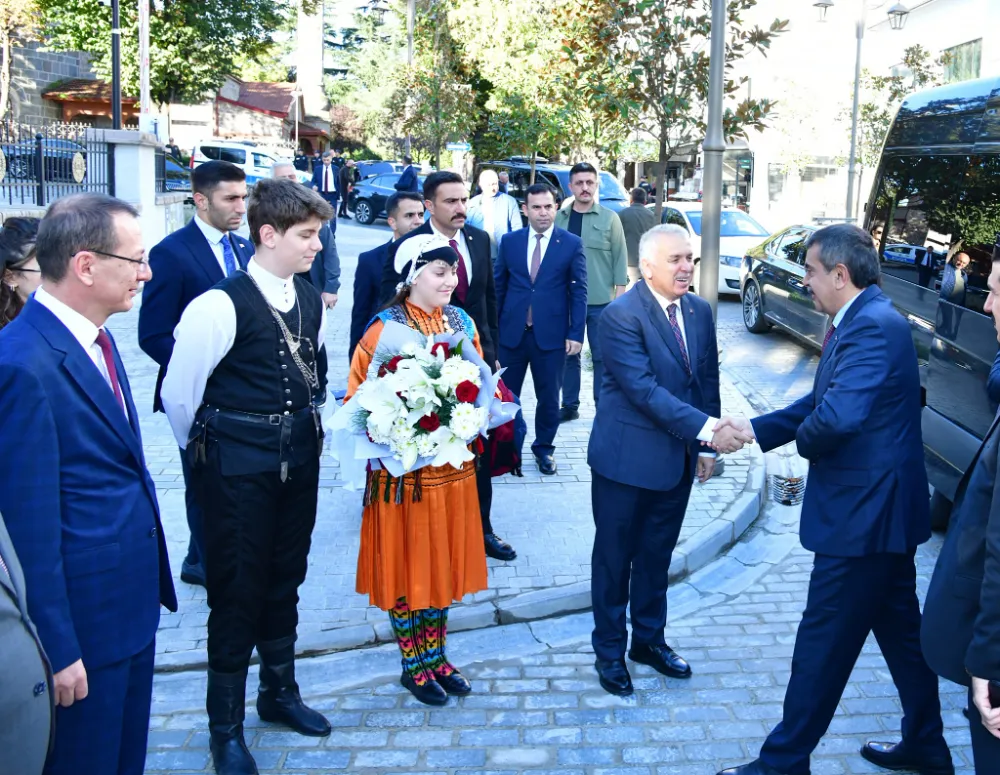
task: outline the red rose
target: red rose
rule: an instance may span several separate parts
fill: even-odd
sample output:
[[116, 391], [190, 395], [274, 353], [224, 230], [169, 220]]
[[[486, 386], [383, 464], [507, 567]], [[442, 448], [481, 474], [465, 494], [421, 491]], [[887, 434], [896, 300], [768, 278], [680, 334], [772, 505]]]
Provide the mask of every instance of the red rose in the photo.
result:
[[379, 368], [378, 373], [378, 377], [380, 378], [385, 377], [388, 372], [385, 364], [382, 364]]
[[458, 401], [464, 403], [473, 403], [478, 396], [479, 388], [472, 382], [467, 380], [460, 383], [455, 390]]
[[418, 422], [418, 426], [429, 433], [436, 431], [441, 425], [440, 419], [436, 413], [431, 413], [433, 414], [423, 416]]
[[388, 361], [385, 365], [386, 370], [391, 373], [396, 373], [399, 363], [403, 360], [403, 356], [399, 355], [396, 355]]
[[443, 342], [438, 342], [433, 345], [431, 349], [432, 355], [437, 355], [440, 349], [443, 358], [447, 359], [450, 353], [450, 349], [447, 343]]

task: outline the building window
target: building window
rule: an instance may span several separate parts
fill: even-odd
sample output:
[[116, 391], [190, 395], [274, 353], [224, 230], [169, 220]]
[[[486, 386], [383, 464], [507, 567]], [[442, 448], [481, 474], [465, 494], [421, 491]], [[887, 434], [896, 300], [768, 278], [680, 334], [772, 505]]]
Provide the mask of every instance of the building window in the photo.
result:
[[980, 78], [980, 73], [982, 53], [982, 38], [945, 49], [942, 53], [945, 60], [944, 69], [944, 83], [952, 83]]

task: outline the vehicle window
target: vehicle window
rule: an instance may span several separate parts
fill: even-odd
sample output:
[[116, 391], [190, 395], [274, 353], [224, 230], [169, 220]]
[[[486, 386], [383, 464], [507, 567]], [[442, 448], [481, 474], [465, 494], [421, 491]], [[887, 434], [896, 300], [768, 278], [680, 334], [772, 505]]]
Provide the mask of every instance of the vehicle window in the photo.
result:
[[245, 164], [247, 158], [246, 151], [242, 149], [219, 148], [218, 151], [220, 160], [229, 162], [234, 164], [241, 165]]
[[686, 221], [681, 213], [675, 209], [671, 208], [665, 208], [662, 220], [663, 223], [677, 225], [683, 227], [687, 231], [691, 232]]
[[785, 247], [803, 240], [806, 234], [800, 229], [790, 229], [772, 240], [768, 247], [768, 251], [775, 256], [781, 258], [791, 260]]
[[209, 159], [214, 160], [220, 160], [219, 147], [206, 145], [200, 148], [202, 154]]
[[[745, 213], [738, 211], [721, 211], [721, 237], [766, 237], [769, 233], [766, 229]], [[695, 234], [701, 236], [702, 211], [689, 211], [688, 216]]]
[[256, 167], [269, 168], [274, 165], [274, 159], [267, 155], [254, 152], [253, 154], [253, 162]]
[[987, 292], [986, 283], [992, 264], [992, 248], [1000, 228], [1000, 201], [995, 194], [1000, 188], [1000, 155], [969, 156], [961, 155], [906, 156], [886, 159], [873, 208], [871, 225], [888, 225], [880, 253], [883, 272], [909, 282], [942, 293], [952, 303], [981, 313]]
[[599, 196], [603, 199], [628, 200], [629, 195], [615, 177], [608, 172], [603, 171], [599, 173]]
[[516, 198], [519, 202], [523, 202], [525, 197], [525, 192], [530, 184], [530, 169], [513, 168], [508, 170], [509, 176], [509, 181], [507, 193]]
[[536, 178], [537, 182], [543, 182], [550, 186], [556, 193], [558, 206], [565, 197], [562, 188], [557, 177], [549, 172], [539, 171], [536, 170]]

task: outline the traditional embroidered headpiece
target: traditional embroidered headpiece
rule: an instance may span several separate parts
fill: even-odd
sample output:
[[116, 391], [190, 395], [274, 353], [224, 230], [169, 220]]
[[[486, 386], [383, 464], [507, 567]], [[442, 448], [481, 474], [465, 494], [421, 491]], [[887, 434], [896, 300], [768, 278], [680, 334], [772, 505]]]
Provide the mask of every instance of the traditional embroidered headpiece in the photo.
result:
[[419, 235], [404, 240], [399, 246], [396, 252], [394, 262], [394, 268], [397, 274], [404, 278], [397, 287], [397, 291], [403, 287], [412, 285], [418, 275], [428, 264], [439, 260], [451, 265], [455, 264], [458, 259], [458, 254], [445, 239], [437, 235]]

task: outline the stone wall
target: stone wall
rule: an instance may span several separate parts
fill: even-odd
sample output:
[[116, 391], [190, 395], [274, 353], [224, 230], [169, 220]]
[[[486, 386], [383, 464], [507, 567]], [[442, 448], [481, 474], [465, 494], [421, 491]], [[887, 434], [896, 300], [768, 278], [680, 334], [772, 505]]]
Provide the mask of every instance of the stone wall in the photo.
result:
[[21, 47], [15, 47], [12, 64], [11, 111], [13, 116], [22, 121], [31, 122], [42, 120], [62, 120], [61, 106], [57, 103], [42, 99], [41, 94], [53, 82], [70, 78], [91, 78], [96, 77], [90, 67], [88, 54], [80, 52], [46, 52], [40, 50], [41, 43], [28, 43]]

